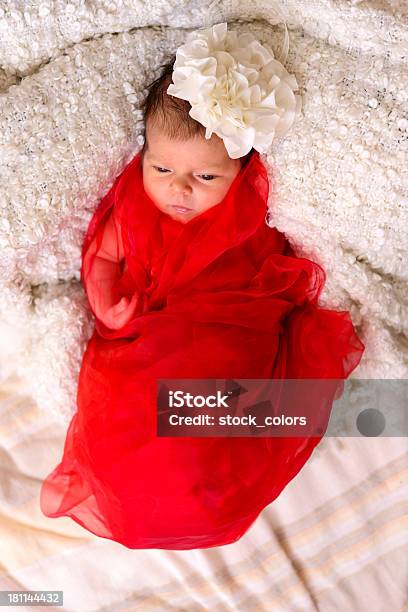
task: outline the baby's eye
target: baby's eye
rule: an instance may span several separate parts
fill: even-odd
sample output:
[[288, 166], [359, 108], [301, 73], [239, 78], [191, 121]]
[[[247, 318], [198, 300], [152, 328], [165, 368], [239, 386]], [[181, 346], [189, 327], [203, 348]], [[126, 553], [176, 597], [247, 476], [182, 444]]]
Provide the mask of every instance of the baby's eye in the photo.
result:
[[[205, 180], [213, 180], [217, 177], [214, 175], [201, 175], [201, 177]], [[211, 177], [209, 178], [203, 178], [205, 177]]]
[[[208, 181], [215, 180], [213, 179], [218, 178], [214, 175], [207, 175], [203, 174], [205, 175], [199, 175], [203, 180]], [[160, 173], [164, 173], [169, 172], [169, 170], [165, 168], [161, 167], [153, 166], [155, 170], [156, 170]]]

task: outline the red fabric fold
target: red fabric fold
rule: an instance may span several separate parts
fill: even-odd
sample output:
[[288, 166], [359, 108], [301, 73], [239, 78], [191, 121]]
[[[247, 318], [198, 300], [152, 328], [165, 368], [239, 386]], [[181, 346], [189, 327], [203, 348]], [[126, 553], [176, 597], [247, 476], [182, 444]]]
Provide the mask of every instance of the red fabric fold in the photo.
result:
[[[358, 364], [365, 348], [355, 331], [348, 313], [318, 308], [317, 301], [325, 281], [325, 272], [318, 264], [295, 255], [283, 233], [266, 225], [268, 175], [258, 153], [254, 151], [221, 202], [184, 225], [161, 212], [144, 192], [140, 152], [132, 160], [97, 207], [83, 243], [81, 277], [86, 292], [96, 289], [92, 285], [93, 257], [85, 257], [92, 242], [100, 249], [105, 225], [111, 214], [120, 228], [127, 263], [115, 287], [116, 295], [130, 298], [136, 290], [141, 297], [136, 315], [118, 331], [108, 328], [97, 318], [94, 332], [84, 353], [78, 384], [77, 409], [68, 430], [61, 462], [43, 482], [40, 499], [41, 509], [49, 517], [68, 516], [96, 535], [114, 540], [130, 548], [190, 549], [217, 546], [235, 542], [245, 533], [265, 506], [272, 502], [301, 469], [322, 437], [159, 438], [156, 434], [156, 382], [158, 378], [279, 378], [347, 378]], [[323, 411], [328, 420], [333, 396], [316, 398], [315, 412]]]

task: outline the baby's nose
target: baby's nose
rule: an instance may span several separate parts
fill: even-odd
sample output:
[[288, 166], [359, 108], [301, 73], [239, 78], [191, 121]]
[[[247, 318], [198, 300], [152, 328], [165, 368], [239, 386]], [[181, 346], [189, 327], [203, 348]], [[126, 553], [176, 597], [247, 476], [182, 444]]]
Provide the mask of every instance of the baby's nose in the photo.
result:
[[191, 187], [188, 182], [188, 181], [180, 179], [175, 179], [172, 186], [174, 190], [178, 193], [180, 192], [185, 193], [191, 193]]

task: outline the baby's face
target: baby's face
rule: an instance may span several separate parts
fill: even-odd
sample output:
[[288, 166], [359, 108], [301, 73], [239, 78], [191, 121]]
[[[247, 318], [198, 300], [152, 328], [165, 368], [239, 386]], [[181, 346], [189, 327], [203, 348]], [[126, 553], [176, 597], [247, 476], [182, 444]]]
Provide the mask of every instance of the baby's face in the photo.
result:
[[[222, 201], [234, 179], [241, 169], [241, 160], [229, 158], [222, 139], [215, 134], [208, 140], [201, 136], [185, 141], [177, 141], [168, 139], [155, 126], [149, 126], [146, 133], [148, 147], [145, 152], [142, 164], [144, 189], [159, 209], [176, 220], [186, 223], [195, 217]], [[176, 208], [178, 205], [189, 209], [185, 212]]]

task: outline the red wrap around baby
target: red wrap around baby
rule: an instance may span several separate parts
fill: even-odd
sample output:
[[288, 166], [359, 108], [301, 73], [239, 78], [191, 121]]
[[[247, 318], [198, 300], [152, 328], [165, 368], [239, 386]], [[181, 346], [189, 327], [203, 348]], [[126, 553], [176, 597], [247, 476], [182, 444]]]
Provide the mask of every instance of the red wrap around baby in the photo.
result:
[[278, 379], [345, 379], [359, 363], [365, 347], [357, 336], [348, 313], [319, 308], [316, 304], [326, 278], [323, 269], [313, 261], [295, 256], [284, 234], [265, 224], [269, 188], [267, 171], [257, 151], [253, 151], [222, 201], [184, 224], [161, 212], [144, 191], [140, 152], [131, 160], [95, 211], [83, 244], [81, 279], [88, 293], [94, 257], [83, 259], [92, 240], [101, 245], [104, 226], [111, 212], [120, 224], [127, 266], [115, 288], [118, 298], [138, 292], [141, 296], [135, 316], [120, 330], [109, 329], [98, 318], [83, 357], [77, 390], [77, 409], [68, 428], [62, 460], [42, 484], [40, 500], [42, 512], [49, 517], [67, 516], [98, 536], [109, 538], [131, 548], [193, 549], [224, 545], [238, 540], [250, 527], [264, 507], [273, 501], [303, 466], [322, 437], [158, 437], [156, 433], [157, 414], [156, 389], [157, 378]]

